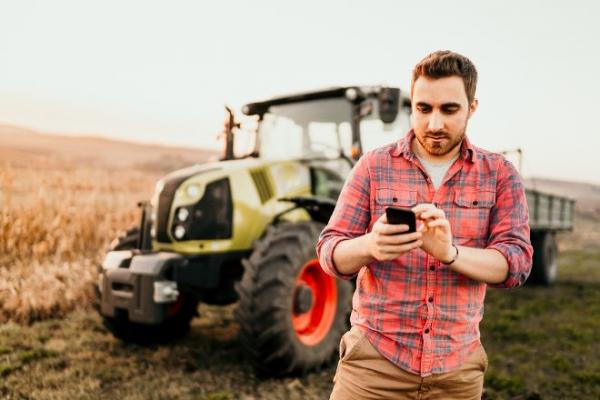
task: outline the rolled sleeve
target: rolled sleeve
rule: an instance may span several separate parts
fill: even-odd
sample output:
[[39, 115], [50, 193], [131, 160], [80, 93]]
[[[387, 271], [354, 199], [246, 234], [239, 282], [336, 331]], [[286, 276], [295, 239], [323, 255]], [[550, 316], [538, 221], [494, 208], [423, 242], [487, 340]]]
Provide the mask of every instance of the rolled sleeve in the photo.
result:
[[367, 164], [367, 153], [356, 163], [347, 179], [341, 192], [331, 217], [327, 225], [321, 233], [316, 248], [320, 264], [324, 272], [330, 275], [341, 279], [348, 280], [354, 278], [358, 273], [348, 275], [340, 273], [335, 266], [333, 259], [334, 250], [339, 243], [365, 234], [370, 220], [370, 179]]
[[504, 160], [499, 169], [499, 176], [496, 204], [491, 213], [490, 232], [487, 248], [496, 250], [504, 256], [508, 264], [508, 275], [506, 280], [498, 284], [489, 284], [490, 287], [503, 288], [511, 288], [521, 286], [527, 279], [531, 271], [533, 249], [531, 245], [528, 211], [524, 187], [516, 170], [510, 162]]

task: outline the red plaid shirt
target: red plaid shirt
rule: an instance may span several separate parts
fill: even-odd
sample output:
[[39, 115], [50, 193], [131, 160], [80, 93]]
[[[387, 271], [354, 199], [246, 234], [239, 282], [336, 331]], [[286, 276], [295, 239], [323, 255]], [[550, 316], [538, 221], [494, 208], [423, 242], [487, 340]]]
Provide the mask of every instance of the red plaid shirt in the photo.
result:
[[[420, 203], [433, 203], [444, 211], [451, 225], [454, 244], [478, 248], [496, 249], [508, 260], [509, 274], [505, 282], [491, 286], [508, 288], [521, 285], [529, 275], [532, 258], [528, 220], [528, 209], [521, 179], [512, 164], [499, 155], [472, 146], [466, 137], [462, 143], [460, 156], [449, 169], [440, 187], [435, 190], [429, 177], [411, 149], [414, 134], [411, 130], [403, 139], [365, 154], [357, 163], [347, 180], [328, 224], [321, 234], [317, 247], [321, 266], [326, 273], [344, 279], [353, 278], [337, 271], [332, 258], [334, 249], [341, 241], [357, 237], [369, 232], [386, 207], [391, 205], [410, 208]], [[458, 368], [480, 342], [479, 323], [482, 319], [486, 284], [468, 278], [454, 271], [420, 249], [416, 249], [392, 261], [370, 263], [358, 271], [350, 324], [357, 325], [377, 350], [393, 363], [404, 370], [423, 376], [451, 371]]]

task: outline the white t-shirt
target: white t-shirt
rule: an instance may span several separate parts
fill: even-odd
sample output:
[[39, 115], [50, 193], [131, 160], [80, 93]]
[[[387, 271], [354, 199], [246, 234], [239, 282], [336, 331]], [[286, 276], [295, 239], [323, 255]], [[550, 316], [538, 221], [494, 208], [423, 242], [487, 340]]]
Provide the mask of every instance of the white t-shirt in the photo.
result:
[[426, 160], [418, 156], [417, 157], [421, 163], [432, 180], [435, 189], [437, 189], [441, 184], [445, 175], [452, 164], [457, 160], [459, 153], [450, 160], [442, 163], [433, 163]]

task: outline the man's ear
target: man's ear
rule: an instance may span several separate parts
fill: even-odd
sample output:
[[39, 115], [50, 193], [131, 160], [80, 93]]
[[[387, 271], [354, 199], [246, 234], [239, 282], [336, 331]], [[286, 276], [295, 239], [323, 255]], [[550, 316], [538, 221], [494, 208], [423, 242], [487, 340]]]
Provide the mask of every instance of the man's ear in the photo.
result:
[[477, 109], [479, 104], [478, 99], [474, 98], [469, 107], [469, 118], [474, 114]]

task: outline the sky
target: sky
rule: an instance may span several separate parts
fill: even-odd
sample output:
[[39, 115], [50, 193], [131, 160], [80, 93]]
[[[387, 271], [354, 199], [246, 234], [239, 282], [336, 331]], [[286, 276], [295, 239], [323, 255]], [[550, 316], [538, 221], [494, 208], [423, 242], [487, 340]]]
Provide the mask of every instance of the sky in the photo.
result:
[[479, 74], [477, 96], [480, 104], [468, 127], [468, 136], [475, 145], [494, 151], [523, 149], [523, 175], [555, 178], [600, 183], [600, 164], [595, 162], [600, 144], [600, 86], [599, 3], [594, 1], [438, 1], [416, 2], [392, 1], [168, 1], [0, 0], [0, 123], [13, 124], [46, 132], [101, 136], [143, 142], [214, 148], [220, 148], [216, 137], [222, 126], [224, 103], [238, 109], [245, 103], [281, 94], [340, 85], [381, 84], [409, 89], [412, 67], [433, 50], [450, 49], [465, 55], [475, 63]]

